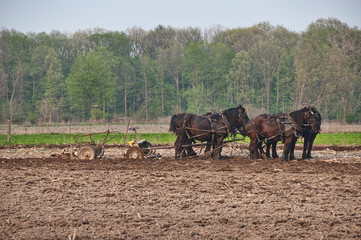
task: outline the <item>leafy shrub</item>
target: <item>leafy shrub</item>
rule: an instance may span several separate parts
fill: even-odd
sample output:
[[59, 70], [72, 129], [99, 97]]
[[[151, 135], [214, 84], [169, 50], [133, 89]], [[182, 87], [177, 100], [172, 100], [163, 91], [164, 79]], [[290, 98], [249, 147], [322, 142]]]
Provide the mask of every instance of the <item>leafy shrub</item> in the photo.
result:
[[103, 118], [103, 113], [100, 109], [96, 108], [92, 108], [90, 112], [91, 116], [91, 119], [99, 120]]
[[24, 114], [20, 114], [13, 116], [12, 123], [20, 125], [24, 123], [26, 120], [26, 118]]
[[69, 113], [64, 113], [63, 115], [62, 113], [61, 120], [65, 122], [70, 122], [72, 119], [72, 115]]
[[357, 122], [360, 120], [361, 115], [356, 112], [354, 112], [356, 113], [350, 112], [346, 114], [346, 120], [348, 123]]
[[33, 125], [37, 124], [38, 122], [39, 114], [34, 112], [30, 112], [32, 113], [29, 113], [27, 120]]

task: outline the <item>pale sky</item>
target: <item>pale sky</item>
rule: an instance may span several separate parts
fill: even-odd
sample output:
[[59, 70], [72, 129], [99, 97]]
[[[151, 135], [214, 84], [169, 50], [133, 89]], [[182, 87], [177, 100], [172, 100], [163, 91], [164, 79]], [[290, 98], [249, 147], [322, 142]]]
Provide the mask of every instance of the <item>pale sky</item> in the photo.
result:
[[361, 0], [227, 0], [181, 0], [175, 1], [167, 0], [45, 0], [0, 0], [0, 28], [14, 29], [24, 33], [33, 32], [37, 33], [44, 32], [49, 33], [53, 30], [70, 33], [96, 27], [102, 28], [113, 31], [124, 31], [135, 26], [148, 30], [153, 29], [160, 24], [176, 28], [197, 27], [203, 30], [218, 25], [228, 29], [248, 27], [261, 22], [268, 22], [274, 26], [281, 25], [292, 31], [301, 32], [306, 31], [308, 25], [320, 18], [334, 17], [347, 24], [351, 27], [361, 28]]

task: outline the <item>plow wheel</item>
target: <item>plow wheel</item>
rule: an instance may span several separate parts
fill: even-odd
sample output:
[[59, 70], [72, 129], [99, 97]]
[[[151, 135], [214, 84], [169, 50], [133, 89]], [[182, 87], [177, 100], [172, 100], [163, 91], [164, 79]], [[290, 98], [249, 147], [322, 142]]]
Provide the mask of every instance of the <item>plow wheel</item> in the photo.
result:
[[92, 147], [88, 146], [84, 146], [82, 147], [81, 147], [78, 154], [78, 158], [81, 160], [92, 160], [96, 158], [96, 153], [95, 151]]
[[133, 146], [131, 147], [127, 150], [126, 155], [125, 154], [126, 159], [130, 160], [131, 159], [144, 159], [144, 153], [142, 149], [140, 147], [136, 146]]

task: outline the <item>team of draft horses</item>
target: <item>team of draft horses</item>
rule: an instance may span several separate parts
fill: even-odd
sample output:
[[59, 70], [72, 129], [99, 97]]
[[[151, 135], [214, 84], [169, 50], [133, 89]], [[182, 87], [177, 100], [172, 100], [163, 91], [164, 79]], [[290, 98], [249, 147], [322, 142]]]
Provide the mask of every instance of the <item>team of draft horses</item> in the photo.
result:
[[321, 115], [315, 108], [308, 106], [298, 110], [289, 113], [267, 114], [262, 114], [250, 120], [245, 109], [240, 105], [236, 107], [228, 109], [219, 113], [208, 113], [202, 116], [188, 113], [180, 113], [172, 116], [169, 131], [174, 132], [177, 137], [175, 144], [175, 152], [176, 158], [182, 158], [188, 156], [197, 155], [192, 148], [192, 144], [197, 140], [203, 142], [207, 142], [207, 152], [212, 146], [212, 155], [213, 159], [217, 160], [221, 159], [222, 146], [224, 139], [230, 135], [234, 137], [239, 133], [250, 138], [249, 150], [251, 159], [261, 158], [264, 155], [263, 142], [266, 146], [266, 156], [270, 158], [270, 148], [272, 145], [272, 157], [277, 159], [276, 145], [278, 141], [282, 141], [284, 145], [283, 153], [281, 159], [287, 161], [295, 159], [294, 152], [296, 142], [299, 136], [304, 137], [304, 145], [302, 159], [307, 159], [312, 158], [311, 153], [313, 142], [316, 136], [320, 132], [321, 120]]

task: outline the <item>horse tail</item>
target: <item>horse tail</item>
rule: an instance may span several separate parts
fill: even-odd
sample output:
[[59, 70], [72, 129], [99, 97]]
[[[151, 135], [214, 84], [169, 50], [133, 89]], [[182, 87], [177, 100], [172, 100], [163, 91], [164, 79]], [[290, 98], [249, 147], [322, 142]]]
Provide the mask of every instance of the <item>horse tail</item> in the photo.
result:
[[177, 114], [174, 114], [171, 118], [170, 126], [169, 131], [170, 132], [171, 132], [175, 133], [176, 131], [176, 125], [175, 121], [177, 116]]

